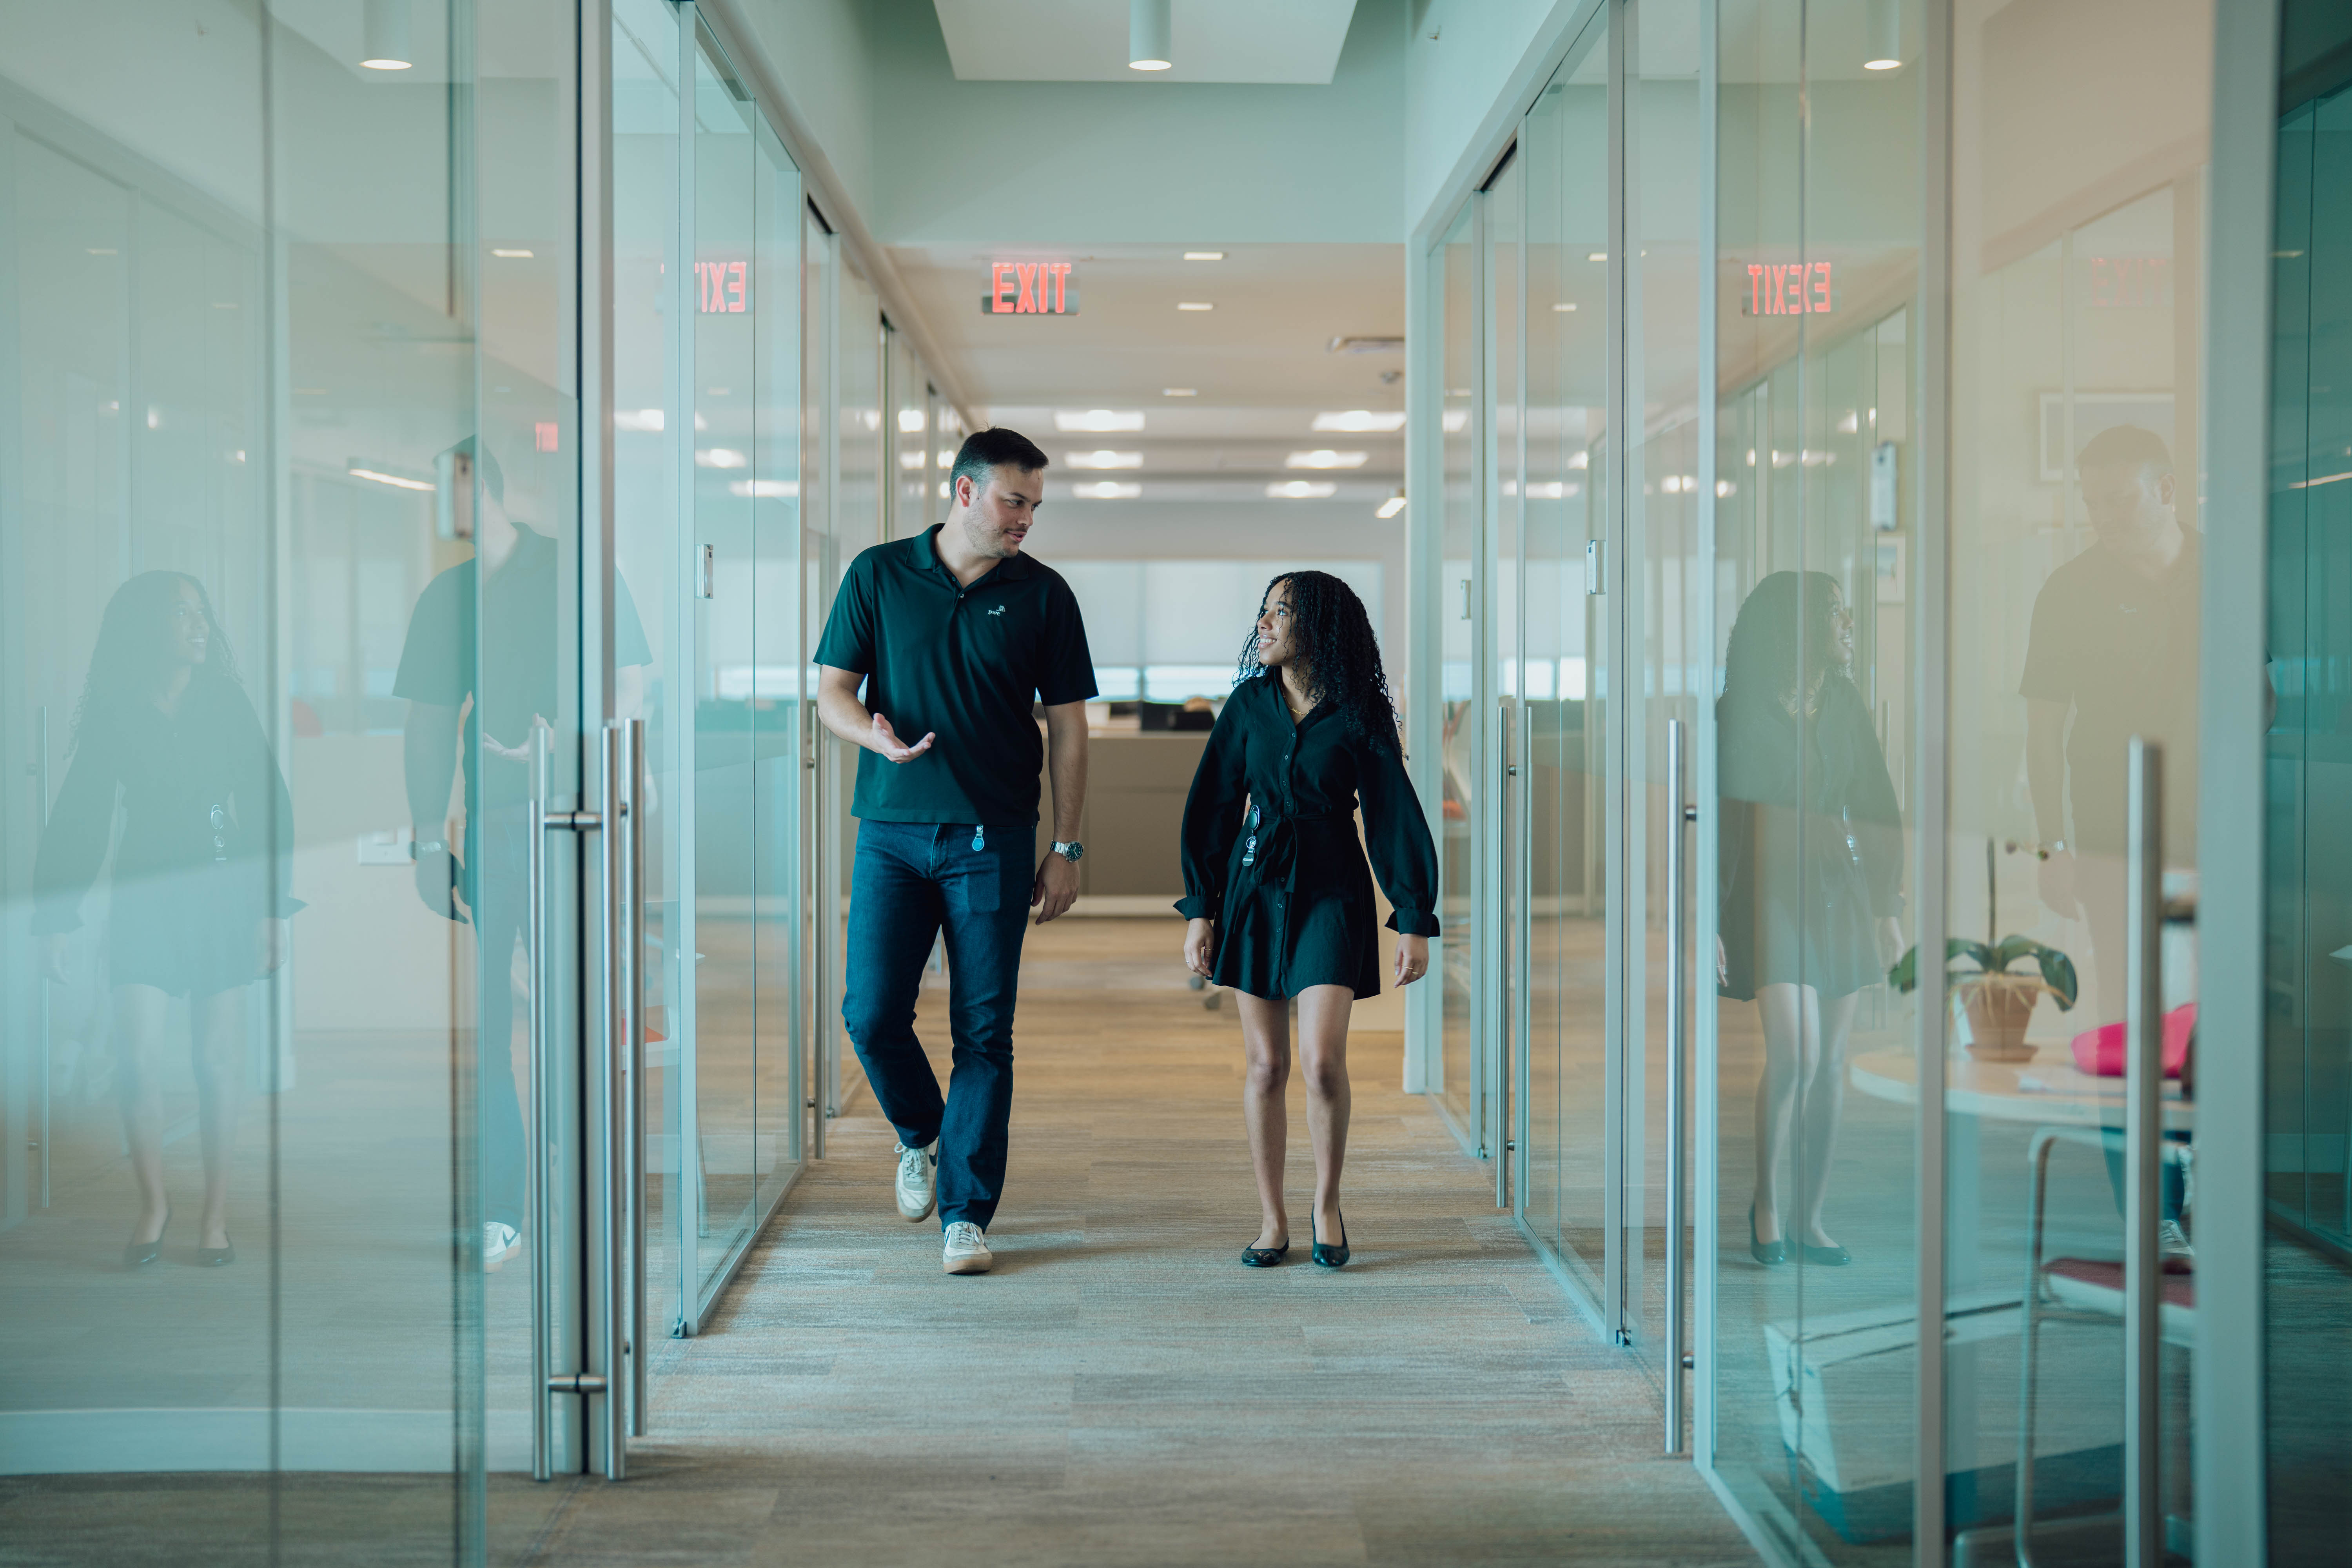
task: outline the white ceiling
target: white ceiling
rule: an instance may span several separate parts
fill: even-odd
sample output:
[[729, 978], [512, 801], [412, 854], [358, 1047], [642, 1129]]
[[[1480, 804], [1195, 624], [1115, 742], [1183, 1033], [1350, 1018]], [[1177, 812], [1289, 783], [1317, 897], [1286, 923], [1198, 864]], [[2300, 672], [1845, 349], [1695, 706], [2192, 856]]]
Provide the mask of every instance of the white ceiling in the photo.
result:
[[963, 80], [1175, 82], [1329, 85], [1355, 9], [1354, 0], [1171, 0], [1171, 70], [1145, 73], [1129, 68], [1129, 8], [1126, 0], [933, 0], [956, 76]]

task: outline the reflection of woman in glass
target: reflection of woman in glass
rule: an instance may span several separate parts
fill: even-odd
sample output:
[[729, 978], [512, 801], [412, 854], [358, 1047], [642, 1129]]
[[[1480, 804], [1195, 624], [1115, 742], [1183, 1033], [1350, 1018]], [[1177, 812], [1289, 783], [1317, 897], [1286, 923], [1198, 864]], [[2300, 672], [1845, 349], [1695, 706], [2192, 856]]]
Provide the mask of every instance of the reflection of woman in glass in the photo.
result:
[[161, 1050], [172, 998], [188, 998], [205, 1175], [197, 1263], [223, 1267], [236, 1257], [226, 1228], [229, 1166], [246, 1060], [246, 985], [285, 961], [291, 862], [291, 800], [200, 584], [179, 572], [152, 571], [128, 580], [108, 604], [74, 724], [70, 764], [37, 858], [35, 926], [50, 978], [66, 979], [67, 933], [79, 924], [79, 908], [106, 858], [119, 797], [125, 824], [114, 858], [107, 945], [125, 1131], [141, 1208], [124, 1259], [130, 1268], [154, 1261], [169, 1214], [162, 1162]]
[[[1719, 993], [1759, 1005], [1766, 1062], [1755, 1105], [1756, 1188], [1750, 1213], [1751, 1255], [1768, 1266], [1788, 1260], [1785, 1226], [1793, 1225], [1806, 1261], [1837, 1268], [1852, 1258], [1822, 1227], [1827, 1175], [1843, 1100], [1843, 1055], [1861, 988], [1876, 982], [1900, 949], [1900, 811], [1867, 704], [1852, 680], [1853, 623], [1834, 579], [1822, 573], [1779, 572], [1763, 579], [1741, 606], [1727, 648], [1725, 689], [1717, 706], [1721, 805]], [[1794, 1204], [1784, 1203], [1781, 1173], [1791, 1142], [1792, 1112], [1797, 1138]]]
[[[1183, 814], [1181, 847], [1188, 968], [1239, 993], [1246, 1066], [1244, 1117], [1263, 1212], [1260, 1230], [1241, 1258], [1250, 1268], [1278, 1265], [1291, 1244], [1284, 1193], [1291, 999], [1296, 999], [1317, 1176], [1310, 1222], [1312, 1262], [1337, 1268], [1350, 1258], [1339, 1191], [1351, 1103], [1345, 1053], [1352, 1003], [1381, 990], [1370, 861], [1394, 908], [1394, 984], [1412, 984], [1426, 972], [1438, 888], [1437, 855], [1402, 760], [1396, 720], [1376, 639], [1361, 601], [1340, 578], [1307, 570], [1276, 578], [1268, 586], [1234, 689], [1203, 751]], [[1365, 830], [1360, 844], [1355, 821], [1360, 801]]]

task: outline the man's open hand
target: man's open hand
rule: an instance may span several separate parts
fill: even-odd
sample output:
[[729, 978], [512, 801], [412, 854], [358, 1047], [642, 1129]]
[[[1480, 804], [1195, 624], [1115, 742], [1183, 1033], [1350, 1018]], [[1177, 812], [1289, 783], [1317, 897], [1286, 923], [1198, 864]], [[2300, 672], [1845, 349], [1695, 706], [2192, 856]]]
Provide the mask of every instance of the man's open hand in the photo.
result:
[[1030, 905], [1038, 910], [1035, 922], [1042, 925], [1066, 913], [1071, 907], [1078, 892], [1079, 879], [1078, 867], [1057, 852], [1049, 851], [1040, 864], [1034, 881]]
[[881, 712], [872, 714], [872, 728], [868, 747], [894, 763], [903, 763], [927, 752], [932, 745], [936, 737], [935, 732], [927, 733], [911, 747], [900, 742], [887, 719]]

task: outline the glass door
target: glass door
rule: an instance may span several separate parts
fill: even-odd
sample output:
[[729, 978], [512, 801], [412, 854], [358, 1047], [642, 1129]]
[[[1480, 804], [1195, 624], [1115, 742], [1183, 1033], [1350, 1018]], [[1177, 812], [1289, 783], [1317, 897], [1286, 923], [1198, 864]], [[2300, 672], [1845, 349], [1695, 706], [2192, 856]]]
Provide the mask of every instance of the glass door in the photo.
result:
[[1439, 531], [1441, 650], [1441, 1032], [1429, 1087], [1464, 1146], [1483, 1156], [1486, 1116], [1484, 1026], [1487, 998], [1483, 954], [1488, 935], [1479, 916], [1485, 884], [1478, 846], [1486, 725], [1484, 715], [1488, 664], [1482, 593], [1486, 584], [1485, 512], [1489, 467], [1484, 426], [1490, 405], [1479, 394], [1485, 363], [1479, 195], [1474, 195], [1440, 245], [1433, 269], [1441, 315], [1443, 517]]
[[1520, 1168], [1517, 1213], [1542, 1253], [1565, 1270], [1576, 1294], [1598, 1316], [1606, 1267], [1607, 1043], [1606, 921], [1609, 900], [1601, 826], [1603, 699], [1598, 556], [1608, 466], [1600, 457], [1608, 425], [1608, 8], [1603, 8], [1530, 112], [1519, 136], [1526, 192], [1526, 384], [1521, 636], [1515, 658], [1522, 695], [1526, 847], [1523, 853], [1527, 1041], [1518, 1061]]

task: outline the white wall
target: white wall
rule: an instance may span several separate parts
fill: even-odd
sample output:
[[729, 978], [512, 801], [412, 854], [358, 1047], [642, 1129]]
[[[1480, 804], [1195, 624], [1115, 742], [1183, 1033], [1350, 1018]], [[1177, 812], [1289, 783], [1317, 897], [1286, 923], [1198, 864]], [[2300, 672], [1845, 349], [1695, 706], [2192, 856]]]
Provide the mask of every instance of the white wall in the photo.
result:
[[1404, 161], [1402, 47], [1406, 0], [1360, 0], [1330, 86], [956, 81], [930, 0], [871, 0], [869, 35], [874, 52], [875, 194], [868, 222], [884, 243], [1397, 242], [1402, 236], [1396, 173]]
[[1586, 0], [1409, 0], [1410, 39], [1404, 53], [1403, 223], [1408, 229], [1428, 219], [1461, 161], [1497, 119], [1497, 104], [1530, 73], [1530, 58], [1542, 54]]
[[876, 115], [874, 40], [877, 30], [889, 26], [886, 6], [852, 0], [751, 0], [745, 8], [793, 105], [807, 123], [852, 201], [871, 222], [875, 191], [874, 137]]

